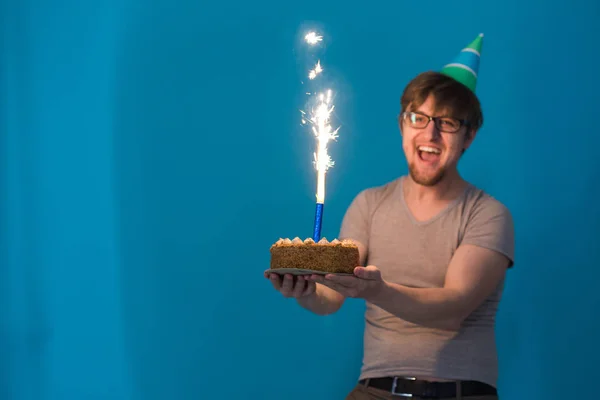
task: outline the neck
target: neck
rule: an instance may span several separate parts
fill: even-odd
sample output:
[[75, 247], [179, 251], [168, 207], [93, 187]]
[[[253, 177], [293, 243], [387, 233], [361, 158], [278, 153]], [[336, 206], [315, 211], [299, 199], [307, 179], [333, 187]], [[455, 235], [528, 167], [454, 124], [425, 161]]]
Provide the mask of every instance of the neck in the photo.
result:
[[439, 182], [432, 186], [424, 186], [414, 181], [409, 173], [405, 182], [405, 195], [408, 200], [423, 203], [432, 203], [451, 200], [457, 196], [463, 191], [467, 184], [456, 170], [451, 173], [449, 173]]

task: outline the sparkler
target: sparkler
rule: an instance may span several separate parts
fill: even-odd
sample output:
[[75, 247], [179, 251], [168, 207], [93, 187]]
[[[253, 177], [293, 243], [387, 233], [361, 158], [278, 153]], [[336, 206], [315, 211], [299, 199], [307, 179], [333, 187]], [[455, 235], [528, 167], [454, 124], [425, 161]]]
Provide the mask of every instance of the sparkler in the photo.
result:
[[[317, 172], [316, 206], [313, 235], [313, 239], [316, 243], [320, 240], [324, 206], [325, 200], [325, 181], [326, 173], [334, 164], [328, 153], [328, 142], [336, 139], [339, 128], [334, 130], [330, 123], [331, 114], [334, 110], [334, 106], [332, 102], [332, 89], [326, 89], [311, 94], [317, 96], [311, 101], [312, 106], [308, 114], [301, 110], [303, 124], [310, 123], [312, 126], [312, 131], [316, 139], [316, 150], [314, 153], [314, 165]], [[310, 70], [308, 76], [311, 82], [318, 78], [324, 70], [319, 59], [314, 68]], [[306, 43], [313, 46], [321, 42], [323, 38], [315, 32], [309, 32], [305, 37]]]

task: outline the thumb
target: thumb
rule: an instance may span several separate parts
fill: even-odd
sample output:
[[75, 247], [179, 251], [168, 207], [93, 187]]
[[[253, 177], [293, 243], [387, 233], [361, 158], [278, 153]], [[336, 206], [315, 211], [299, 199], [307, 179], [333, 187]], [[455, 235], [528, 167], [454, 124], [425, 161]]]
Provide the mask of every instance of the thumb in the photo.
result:
[[380, 271], [376, 266], [370, 265], [366, 267], [357, 267], [356, 270], [356, 275], [361, 278], [369, 280], [381, 280], [381, 275]]

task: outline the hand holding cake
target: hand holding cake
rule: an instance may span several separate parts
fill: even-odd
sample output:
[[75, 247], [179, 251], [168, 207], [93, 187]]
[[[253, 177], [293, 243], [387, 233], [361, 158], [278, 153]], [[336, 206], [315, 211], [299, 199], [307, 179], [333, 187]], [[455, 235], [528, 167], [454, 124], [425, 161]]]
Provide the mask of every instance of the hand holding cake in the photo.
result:
[[354, 276], [347, 276], [332, 274], [328, 274], [323, 276], [319, 275], [314, 275], [309, 278], [310, 280], [324, 285], [336, 291], [345, 297], [354, 298], [360, 298], [367, 299], [371, 296], [376, 295], [385, 283], [378, 268], [374, 266], [361, 267], [357, 266], [354, 270]]
[[291, 298], [300, 298], [312, 295], [316, 290], [316, 283], [308, 279], [309, 277], [300, 276], [296, 277], [290, 274], [286, 274], [283, 276], [265, 271], [265, 277], [269, 279], [274, 288], [281, 293], [284, 297]]

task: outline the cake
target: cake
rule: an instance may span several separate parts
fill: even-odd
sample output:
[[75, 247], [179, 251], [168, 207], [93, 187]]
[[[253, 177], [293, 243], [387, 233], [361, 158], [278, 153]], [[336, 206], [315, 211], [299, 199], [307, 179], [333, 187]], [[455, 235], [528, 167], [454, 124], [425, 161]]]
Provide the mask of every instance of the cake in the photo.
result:
[[344, 240], [340, 241], [336, 239], [329, 243], [325, 237], [316, 243], [313, 239], [309, 238], [303, 241], [297, 237], [292, 240], [288, 239], [280, 239], [270, 247], [271, 258], [270, 267], [273, 272], [277, 272], [277, 270], [299, 274], [304, 273], [338, 273], [353, 274], [355, 267], [359, 265], [359, 251], [357, 246], [350, 240]]

